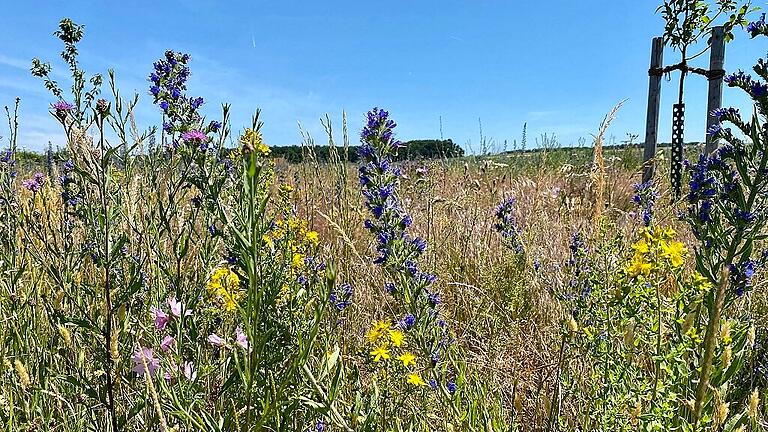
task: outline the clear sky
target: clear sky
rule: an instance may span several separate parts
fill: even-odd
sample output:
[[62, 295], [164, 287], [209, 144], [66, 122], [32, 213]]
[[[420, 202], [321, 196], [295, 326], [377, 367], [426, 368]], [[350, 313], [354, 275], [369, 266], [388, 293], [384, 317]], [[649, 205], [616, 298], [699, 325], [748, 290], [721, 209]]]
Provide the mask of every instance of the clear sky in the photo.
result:
[[[167, 48], [192, 54], [190, 94], [204, 96], [208, 115], [213, 118], [221, 102], [232, 103], [234, 130], [248, 124], [257, 106], [263, 110], [265, 140], [272, 145], [298, 144], [301, 140], [297, 122], [321, 144], [325, 141], [319, 119], [327, 113], [339, 131], [342, 110], [346, 110], [355, 144], [365, 111], [376, 105], [388, 109], [398, 124], [399, 139], [439, 138], [441, 117], [443, 135], [470, 150], [479, 151], [481, 119], [483, 135], [500, 149], [504, 140], [520, 140], [523, 123], [527, 122], [529, 147], [541, 134], [554, 134], [562, 145], [577, 144], [580, 136], [590, 141], [604, 115], [619, 101], [628, 98], [610, 132], [618, 142], [635, 132], [643, 140], [651, 38], [663, 31], [663, 20], [655, 11], [658, 0], [552, 0], [544, 2], [503, 0], [313, 1], [247, 1], [157, 0], [153, 1], [5, 0], [0, 15], [0, 106], [11, 105], [16, 96], [22, 97], [20, 146], [39, 151], [51, 140], [54, 146], [64, 146], [63, 136], [46, 110], [53, 98], [28, 71], [33, 56], [51, 62], [63, 85], [67, 70], [58, 56], [62, 46], [52, 33], [63, 16], [85, 25], [85, 38], [80, 47], [82, 65], [90, 74], [114, 68], [123, 93], [137, 92], [142, 96], [137, 116], [142, 125], [159, 124], [161, 116], [147, 94], [147, 78], [153, 63]], [[689, 82], [686, 140], [700, 140], [704, 135], [706, 80], [693, 76]], [[737, 40], [727, 47], [726, 69], [749, 68], [766, 49], [765, 40], [750, 41], [747, 34], [737, 30]], [[676, 74], [670, 82], [664, 81], [660, 140], [669, 141], [671, 106], [676, 97]], [[725, 88], [725, 104], [745, 106], [739, 91]], [[665, 51], [666, 64], [677, 60], [674, 52]], [[707, 56], [698, 65], [707, 67]]]

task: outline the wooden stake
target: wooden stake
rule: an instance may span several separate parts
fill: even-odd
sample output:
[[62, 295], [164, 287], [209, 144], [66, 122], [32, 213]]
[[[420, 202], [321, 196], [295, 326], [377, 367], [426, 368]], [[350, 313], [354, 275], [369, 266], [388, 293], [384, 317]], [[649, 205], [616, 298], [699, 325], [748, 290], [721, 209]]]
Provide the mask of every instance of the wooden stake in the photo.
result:
[[655, 160], [657, 149], [657, 143], [662, 77], [660, 70], [663, 63], [663, 49], [664, 47], [663, 38], [657, 37], [653, 39], [652, 46], [649, 74], [649, 87], [644, 148], [643, 181], [645, 182], [651, 180], [654, 174], [655, 168]]
[[[724, 65], [725, 49], [724, 28], [720, 26], [712, 28], [710, 59], [710, 72], [714, 73], [709, 79], [707, 118], [706, 126], [708, 131], [712, 126], [717, 124], [719, 120], [710, 114], [715, 110], [722, 107], [723, 81], [723, 75], [716, 72], [723, 71]], [[708, 154], [717, 149], [718, 143], [715, 139], [706, 133], [706, 151]]]

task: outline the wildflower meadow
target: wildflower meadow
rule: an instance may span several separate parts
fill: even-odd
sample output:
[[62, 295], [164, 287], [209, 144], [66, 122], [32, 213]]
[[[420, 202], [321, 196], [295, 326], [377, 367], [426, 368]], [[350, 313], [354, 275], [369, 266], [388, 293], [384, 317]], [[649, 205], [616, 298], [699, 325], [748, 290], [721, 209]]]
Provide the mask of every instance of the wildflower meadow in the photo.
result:
[[[768, 63], [760, 57], [751, 72], [727, 71], [721, 79], [725, 90], [749, 99], [752, 112], [725, 107], [711, 113], [718, 121], [708, 132], [718, 146], [710, 153], [701, 145], [686, 146], [681, 197], [675, 198], [664, 148], [658, 152], [656, 176], [644, 181], [641, 147], [605, 147], [605, 134], [619, 107], [607, 115], [590, 149], [546, 148], [479, 156], [407, 158], [408, 144], [399, 140], [396, 111], [378, 107], [345, 115], [339, 122], [344, 140], [337, 143], [328, 118], [327, 157], [321, 157], [313, 138], [304, 140], [301, 163], [287, 161], [264, 138], [263, 112], [256, 110], [249, 124], [234, 124], [227, 103], [193, 93], [196, 58], [180, 51], [158, 52], [155, 64], [144, 65], [146, 91], [136, 95], [120, 92], [118, 70], [96, 75], [82, 69], [78, 45], [87, 36], [82, 25], [64, 17], [54, 35], [63, 46], [60, 59], [33, 59], [30, 71], [50, 98], [49, 114], [60, 126], [66, 145], [35, 160], [19, 148], [21, 100], [8, 104], [0, 165], [0, 428], [15, 431], [768, 431], [768, 295], [765, 290], [768, 225]], [[736, 37], [749, 39], [756, 53], [765, 52], [766, 18], [732, 1], [716, 1]], [[135, 114], [141, 103], [152, 107], [157, 125], [139, 124]], [[201, 107], [222, 104], [215, 118], [203, 115]], [[667, 15], [690, 2], [665, 1]]]

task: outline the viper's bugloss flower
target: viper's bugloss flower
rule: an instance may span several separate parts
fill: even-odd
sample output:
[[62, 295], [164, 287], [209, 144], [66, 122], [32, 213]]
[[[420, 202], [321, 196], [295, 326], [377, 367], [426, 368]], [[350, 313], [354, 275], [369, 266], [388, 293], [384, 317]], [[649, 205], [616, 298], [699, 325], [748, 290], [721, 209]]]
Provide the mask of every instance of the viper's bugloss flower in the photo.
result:
[[734, 118], [739, 116], [739, 110], [732, 107], [726, 108], [719, 108], [712, 111], [711, 115], [715, 117], [721, 121], [730, 118]]
[[632, 199], [640, 208], [644, 224], [646, 227], [650, 226], [653, 215], [653, 207], [658, 196], [658, 194], [655, 189], [651, 180], [645, 182], [636, 184], [633, 186], [635, 193]]
[[330, 293], [329, 299], [331, 303], [338, 311], [342, 311], [352, 303], [351, 299], [353, 295], [353, 289], [349, 283], [345, 283], [333, 289], [335, 290]]
[[509, 197], [502, 202], [496, 207], [495, 214], [496, 221], [494, 227], [501, 235], [504, 241], [504, 245], [508, 247], [518, 254], [524, 252], [524, 247], [521, 238], [521, 231], [517, 224], [514, 211], [516, 201], [514, 197]]
[[[366, 206], [371, 216], [363, 225], [374, 236], [377, 255], [372, 263], [382, 266], [390, 280], [384, 284], [385, 290], [402, 303], [403, 309], [410, 312], [401, 319], [393, 329], [388, 320], [385, 327], [376, 326], [365, 335], [372, 348], [370, 353], [375, 363], [385, 361], [391, 354], [389, 350], [400, 347], [407, 331], [410, 349], [418, 348], [424, 358], [437, 351], [447, 348], [446, 337], [448, 330], [435, 324], [439, 316], [437, 308], [441, 301], [439, 292], [432, 287], [436, 279], [435, 275], [420, 268], [419, 259], [426, 251], [427, 243], [422, 238], [409, 235], [408, 229], [412, 224], [412, 218], [404, 209], [398, 193], [403, 171], [393, 163], [402, 144], [394, 138], [395, 122], [389, 118], [389, 112], [374, 107], [367, 115], [367, 121], [361, 132], [362, 144], [358, 151], [361, 161], [358, 171], [358, 176]], [[418, 376], [409, 378], [412, 384], [423, 385], [424, 381]], [[433, 360], [432, 367], [436, 367], [441, 358], [438, 354]], [[387, 338], [382, 328], [386, 328]]]
[[10, 149], [8, 149], [4, 151], [0, 157], [0, 163], [2, 163], [12, 165], [14, 161], [13, 158], [13, 151]]
[[[199, 107], [203, 104], [203, 99], [199, 97], [193, 98], [186, 95], [187, 83], [190, 73], [188, 65], [190, 57], [186, 54], [166, 50], [165, 56], [153, 64], [154, 70], [149, 76], [150, 85], [149, 92], [153, 97], [153, 101], [161, 108], [167, 119], [163, 125], [164, 131], [168, 133], [180, 132], [184, 133], [202, 129], [202, 118], [198, 112]], [[197, 145], [207, 142], [207, 138], [198, 136], [182, 137], [184, 143], [193, 142]], [[174, 139], [173, 149], [177, 148], [178, 144]]]
[[134, 368], [132, 369], [138, 376], [142, 376], [147, 373], [154, 375], [159, 366], [160, 360], [154, 357], [153, 349], [146, 347], [141, 347], [132, 355], [131, 359], [134, 363]]
[[768, 33], [768, 27], [765, 20], [767, 14], [763, 13], [758, 21], [753, 22], [749, 23], [746, 29], [747, 31], [753, 38], [760, 34], [764, 34]]
[[403, 329], [408, 330], [410, 329], [415, 325], [416, 319], [414, 315], [409, 313], [404, 316], [398, 323], [398, 327], [402, 328]]
[[730, 282], [737, 296], [742, 296], [747, 289], [751, 287], [752, 279], [756, 272], [759, 263], [751, 260], [746, 261], [738, 264], [731, 264], [729, 267]]
[[[397, 194], [401, 173], [392, 163], [400, 144], [394, 137], [395, 122], [390, 119], [386, 111], [375, 108], [367, 114], [367, 122], [361, 133], [363, 143], [358, 152], [363, 162], [359, 169], [359, 178], [362, 189], [362, 193], [366, 200], [366, 206], [373, 215], [373, 219], [366, 220], [365, 227], [376, 237], [379, 256], [373, 262], [392, 269], [405, 269], [410, 279], [419, 289], [435, 280], [429, 275], [421, 273], [415, 261], [426, 249], [426, 242], [419, 238], [412, 238], [405, 232], [412, 220], [402, 207]], [[394, 285], [387, 285], [388, 291], [394, 293]]]

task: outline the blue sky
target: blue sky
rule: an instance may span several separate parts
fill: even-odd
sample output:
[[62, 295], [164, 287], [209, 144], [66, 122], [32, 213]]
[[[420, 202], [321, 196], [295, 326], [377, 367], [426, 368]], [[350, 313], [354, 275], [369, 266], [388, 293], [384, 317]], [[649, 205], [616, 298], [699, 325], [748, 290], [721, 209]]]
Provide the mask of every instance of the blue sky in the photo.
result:
[[[258, 106], [263, 112], [265, 138], [270, 145], [300, 144], [298, 123], [320, 143], [326, 142], [320, 120], [327, 112], [339, 131], [342, 110], [346, 110], [354, 143], [365, 112], [373, 106], [386, 107], [398, 123], [399, 139], [440, 138], [440, 118], [444, 136], [471, 150], [480, 150], [479, 118], [485, 138], [501, 148], [503, 141], [520, 140], [523, 123], [527, 123], [529, 147], [542, 133], [554, 134], [563, 145], [576, 144], [581, 136], [590, 141], [604, 115], [620, 100], [628, 99], [609, 132], [620, 142], [631, 132], [644, 136], [650, 42], [663, 28], [662, 18], [655, 13], [657, 1], [619, 0], [552, 0], [547, 2], [468, 0], [420, 0], [379, 2], [345, 1], [112, 1], [6, 1], [0, 24], [0, 106], [11, 105], [16, 96], [22, 97], [20, 146], [40, 150], [50, 141], [63, 147], [63, 137], [46, 110], [53, 98], [28, 71], [33, 56], [52, 63], [64, 84], [66, 68], [58, 56], [62, 46], [52, 33], [65, 15], [87, 27], [80, 48], [82, 67], [92, 73], [114, 68], [123, 94], [138, 92], [141, 96], [137, 117], [142, 126], [160, 123], [161, 116], [147, 95], [147, 78], [153, 62], [168, 48], [192, 54], [189, 93], [206, 98], [206, 114], [214, 118], [222, 102], [232, 103], [234, 130], [250, 123], [250, 116]], [[699, 141], [704, 135], [706, 80], [694, 76], [688, 83], [686, 139]], [[737, 40], [727, 47], [726, 69], [749, 68], [767, 47], [763, 40], [750, 41], [745, 33], [737, 31]], [[677, 76], [664, 84], [660, 139], [668, 141], [671, 107], [675, 99]], [[725, 103], [746, 108], [744, 98], [735, 90], [725, 88]], [[666, 50], [665, 63], [677, 61], [674, 52]], [[706, 56], [698, 65], [707, 66]]]

